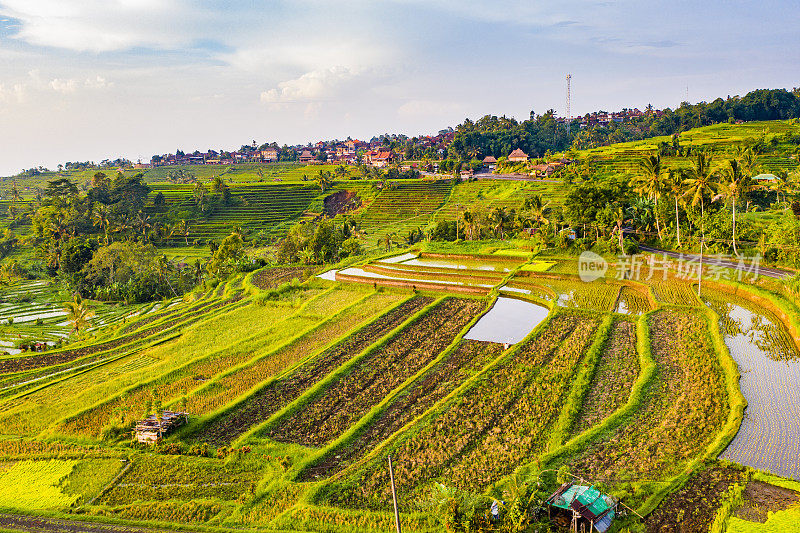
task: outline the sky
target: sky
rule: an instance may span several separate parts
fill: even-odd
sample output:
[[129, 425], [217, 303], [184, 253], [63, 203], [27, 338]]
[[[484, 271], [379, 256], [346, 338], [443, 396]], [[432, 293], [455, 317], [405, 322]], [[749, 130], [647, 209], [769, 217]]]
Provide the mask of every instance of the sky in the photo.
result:
[[58, 163], [124, 157], [137, 160], [177, 150], [234, 149], [253, 141], [298, 144], [324, 139], [367, 138], [383, 133], [426, 134], [489, 114], [527, 118], [531, 111], [565, 114], [567, 73], [572, 75], [571, 114], [631, 107], [677, 107], [681, 101], [707, 101], [760, 88], [791, 88], [800, 84], [800, 1], [608, 1], [346, 0], [342, 1], [40, 0], [0, 0], [0, 176], [38, 165], [54, 168]]

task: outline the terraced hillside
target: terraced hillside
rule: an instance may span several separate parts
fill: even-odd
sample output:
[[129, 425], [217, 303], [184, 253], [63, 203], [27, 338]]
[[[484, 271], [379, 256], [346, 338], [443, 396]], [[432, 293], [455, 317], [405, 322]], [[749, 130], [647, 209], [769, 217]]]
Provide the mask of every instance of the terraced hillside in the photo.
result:
[[[245, 228], [254, 233], [261, 231], [277, 234], [284, 224], [298, 217], [308, 209], [312, 202], [319, 194], [319, 189], [311, 185], [269, 184], [231, 185], [231, 205], [216, 207], [204, 221], [189, 224], [188, 241], [216, 239], [229, 235], [235, 227]], [[153, 185], [151, 197], [160, 192], [164, 195], [166, 206], [190, 209], [193, 204], [192, 185]], [[168, 244], [177, 245], [187, 240], [187, 235], [174, 235], [168, 239]]]
[[[679, 138], [681, 146], [709, 151], [718, 159], [732, 156], [735, 148], [757, 141], [762, 141], [768, 145], [767, 151], [759, 156], [758, 160], [765, 171], [785, 170], [790, 171], [797, 169], [798, 165], [795, 146], [780, 140], [780, 135], [800, 133], [800, 125], [795, 121], [769, 121], [767, 122], [751, 122], [736, 125], [720, 124], [698, 128], [681, 133]], [[654, 137], [654, 138], [577, 151], [578, 160], [585, 161], [592, 170], [601, 174], [630, 173], [635, 172], [637, 163], [644, 155], [655, 153], [660, 142], [672, 143], [671, 137]], [[664, 157], [663, 162], [666, 167], [681, 168], [691, 164], [691, 159], [674, 157]]]
[[545, 202], [550, 202], [550, 207], [558, 205], [562, 202], [566, 191], [565, 186], [561, 183], [529, 181], [479, 180], [460, 183], [455, 186], [445, 205], [435, 213], [434, 221], [447, 220], [454, 220], [461, 217], [465, 209], [473, 212], [484, 210], [490, 211], [495, 208], [518, 209], [526, 199], [536, 194], [540, 195]]
[[[441, 531], [438, 514], [419, 511], [431, 495], [431, 480], [470, 491], [481, 510], [490, 492], [512, 502], [515, 481], [556, 490], [555, 471], [561, 468], [607, 485], [610, 494], [649, 519], [650, 513], [684, 481], [684, 472], [700, 474], [727, 446], [743, 418], [734, 362], [721, 346], [723, 332], [734, 357], [753, 357], [748, 344], [762, 341], [737, 334], [735, 302], [717, 284], [711, 308], [693, 294], [691, 281], [678, 278], [582, 282], [573, 273], [575, 259], [536, 260], [514, 249], [489, 255], [408, 254], [352, 268], [404, 282], [390, 288], [313, 278], [277, 295], [266, 291], [297, 273], [299, 267], [263, 269], [183, 300], [143, 307], [76, 343], [42, 353], [26, 353], [0, 359], [1, 495], [13, 489], [20, 497], [3, 505], [27, 512], [49, 511], [53, 517], [80, 518], [78, 511], [162, 529], [168, 524], [214, 532], [227, 529], [380, 532], [394, 526], [385, 456], [392, 454], [396, 484], [403, 495], [400, 518], [405, 531]], [[164, 408], [188, 411], [189, 423], [153, 447], [131, 443], [131, 428], [142, 416]], [[782, 347], [780, 364], [799, 368], [789, 330], [800, 312], [794, 303], [778, 299], [762, 332]], [[769, 408], [751, 411], [765, 442], [780, 448], [786, 418], [769, 396]], [[766, 457], [777, 470], [775, 449], [749, 446], [746, 437], [737, 437], [735, 450], [753, 464]], [[485, 290], [475, 294], [448, 290], [448, 282], [471, 280]], [[24, 287], [36, 302], [52, 289], [33, 284]], [[510, 329], [516, 336], [513, 342], [483, 337]], [[24, 474], [44, 480], [47, 487], [19, 482]], [[767, 303], [755, 298], [746, 305], [751, 314]], [[792, 318], [788, 326], [777, 321], [778, 311]], [[636, 526], [633, 513], [619, 527]], [[747, 393], [763, 396], [763, 384]], [[800, 472], [792, 463], [780, 472]]]
[[395, 188], [381, 191], [370, 206], [363, 213], [361, 219], [361, 226], [363, 231], [377, 238], [393, 233], [404, 235], [410, 230], [426, 226], [432, 214], [443, 205], [453, 187], [452, 180], [415, 180], [398, 182]]
[[[0, 290], [0, 324], [11, 326], [0, 331], [0, 351], [14, 355], [18, 354], [24, 349], [29, 349], [32, 342], [46, 343], [50, 347], [68, 340], [73, 332], [57, 284], [42, 280], [25, 280], [6, 287]], [[92, 302], [88, 305], [93, 314], [86, 331], [93, 334], [99, 334], [111, 327], [156, 310], [164, 304], [154, 303], [127, 305], [112, 303]], [[165, 305], [173, 305], [174, 300]]]

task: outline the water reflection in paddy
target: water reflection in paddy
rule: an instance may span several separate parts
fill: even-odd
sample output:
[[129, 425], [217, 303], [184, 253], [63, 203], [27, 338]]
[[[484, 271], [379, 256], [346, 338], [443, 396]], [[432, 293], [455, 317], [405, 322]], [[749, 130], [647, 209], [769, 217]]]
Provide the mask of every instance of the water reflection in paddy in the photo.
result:
[[468, 340], [473, 340], [514, 344], [525, 338], [537, 325], [543, 321], [549, 312], [547, 308], [533, 303], [513, 298], [499, 297], [493, 306], [470, 330], [464, 338]]
[[386, 258], [380, 259], [380, 262], [389, 263], [398, 263], [417, 258], [417, 253], [406, 253], [404, 254], [398, 255]]
[[472, 286], [486, 288], [492, 288], [493, 284], [470, 283], [459, 281], [437, 279], [433, 277], [429, 278], [413, 277], [407, 277], [403, 275], [390, 276], [385, 274], [369, 271], [359, 268], [351, 267], [337, 272], [343, 275], [349, 275], [369, 278], [407, 282], [430, 283], [464, 286]]
[[741, 373], [740, 388], [748, 403], [741, 426], [735, 438], [721, 456], [725, 459], [800, 480], [800, 359], [789, 333], [772, 314], [762, 312], [748, 302], [731, 303], [708, 300], [708, 304], [720, 314], [725, 342]]

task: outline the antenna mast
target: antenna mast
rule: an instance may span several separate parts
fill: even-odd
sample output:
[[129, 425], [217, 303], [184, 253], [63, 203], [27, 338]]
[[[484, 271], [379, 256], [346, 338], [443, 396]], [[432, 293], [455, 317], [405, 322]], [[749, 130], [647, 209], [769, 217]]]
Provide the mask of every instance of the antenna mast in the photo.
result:
[[570, 131], [571, 119], [571, 74], [567, 74], [566, 79], [566, 113], [565, 122], [568, 135]]

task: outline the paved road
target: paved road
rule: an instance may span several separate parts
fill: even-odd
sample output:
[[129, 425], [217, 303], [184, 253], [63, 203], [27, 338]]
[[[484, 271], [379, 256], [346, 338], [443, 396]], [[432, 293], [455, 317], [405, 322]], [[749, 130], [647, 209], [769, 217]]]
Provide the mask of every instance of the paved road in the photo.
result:
[[[740, 270], [750, 274], [750, 265], [742, 265], [736, 260], [720, 259], [716, 257], [704, 255], [702, 260], [707, 264], [713, 264], [732, 269]], [[699, 254], [684, 253], [664, 251], [656, 248], [640, 245], [640, 250], [658, 254], [663, 254], [675, 259], [686, 259], [699, 261]], [[792, 276], [794, 272], [758, 265], [758, 274], [771, 278], [780, 279]]]

